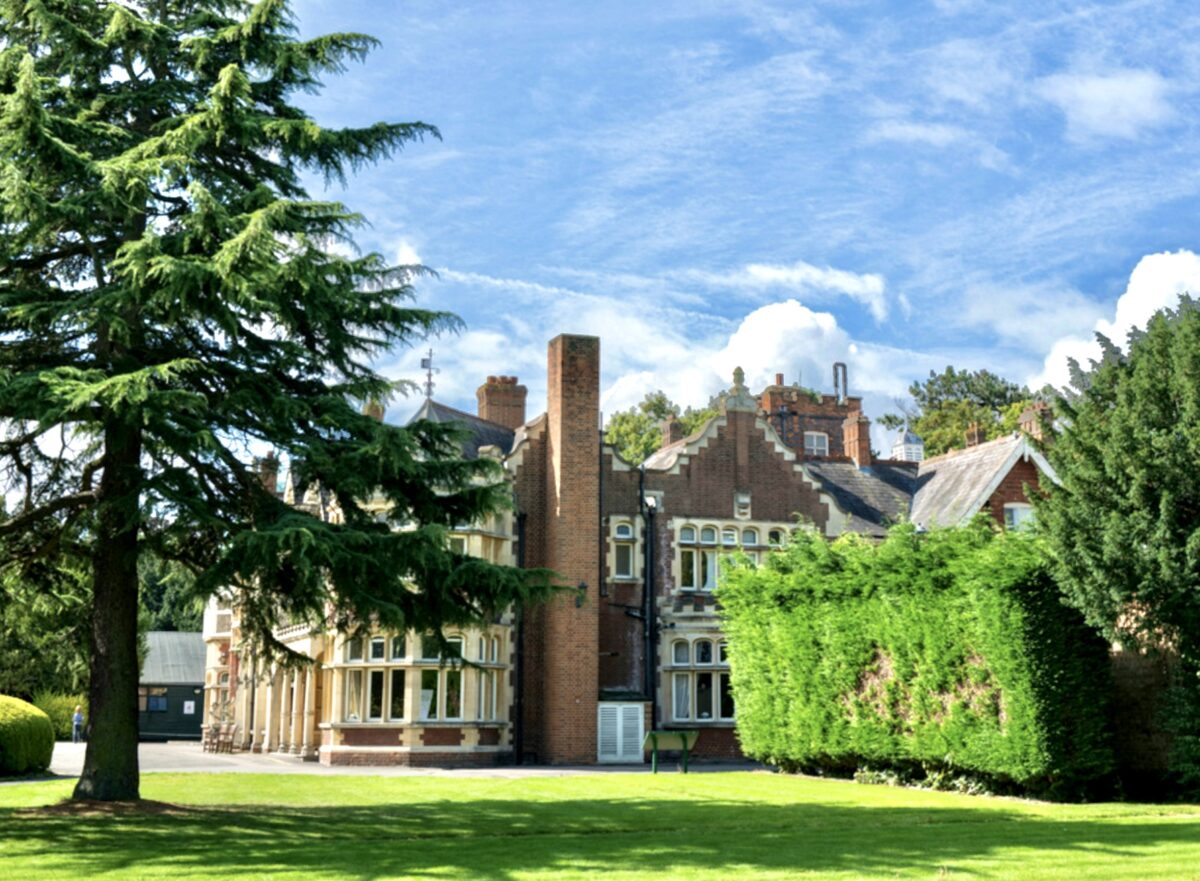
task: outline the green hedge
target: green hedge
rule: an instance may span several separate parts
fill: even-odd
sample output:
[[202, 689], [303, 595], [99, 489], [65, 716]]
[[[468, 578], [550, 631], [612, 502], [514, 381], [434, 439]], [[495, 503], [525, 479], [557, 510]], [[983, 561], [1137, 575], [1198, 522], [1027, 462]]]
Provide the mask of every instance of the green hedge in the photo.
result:
[[0, 695], [0, 776], [16, 775], [42, 771], [49, 767], [54, 746], [54, 731], [48, 716], [31, 704], [17, 698]]
[[1110, 687], [1107, 647], [1060, 598], [1033, 535], [998, 532], [980, 525], [919, 535], [910, 525], [897, 526], [881, 544], [850, 535], [833, 542], [801, 530], [786, 550], [773, 555], [761, 567], [733, 566], [719, 591], [729, 644], [740, 739], [746, 754], [790, 770], [851, 771], [859, 767], [962, 772], [1049, 796], [1073, 796], [1110, 777], [1114, 764], [1106, 713]]
[[57, 740], [70, 740], [72, 735], [74, 708], [81, 705], [86, 721], [88, 706], [86, 696], [78, 695], [67, 695], [43, 691], [34, 695], [32, 701], [33, 705], [40, 709], [50, 718], [54, 731]]

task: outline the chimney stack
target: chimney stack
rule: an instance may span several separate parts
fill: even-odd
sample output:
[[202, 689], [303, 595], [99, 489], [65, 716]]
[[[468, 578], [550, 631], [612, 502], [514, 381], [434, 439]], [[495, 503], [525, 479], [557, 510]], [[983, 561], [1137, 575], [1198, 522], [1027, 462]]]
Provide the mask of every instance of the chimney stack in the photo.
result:
[[683, 424], [673, 415], [669, 415], [661, 424], [663, 447], [680, 440], [684, 437]]
[[279, 461], [273, 450], [264, 457], [256, 459], [255, 464], [262, 485], [271, 495], [278, 496]]
[[870, 420], [860, 412], [848, 416], [843, 423], [843, 447], [845, 452], [859, 469], [871, 467], [873, 461], [870, 443]]
[[525, 424], [527, 388], [519, 384], [516, 376], [488, 376], [486, 382], [477, 389], [478, 414], [480, 418], [502, 425], [514, 431]]
[[775, 386], [784, 386], [784, 373], [775, 373]]

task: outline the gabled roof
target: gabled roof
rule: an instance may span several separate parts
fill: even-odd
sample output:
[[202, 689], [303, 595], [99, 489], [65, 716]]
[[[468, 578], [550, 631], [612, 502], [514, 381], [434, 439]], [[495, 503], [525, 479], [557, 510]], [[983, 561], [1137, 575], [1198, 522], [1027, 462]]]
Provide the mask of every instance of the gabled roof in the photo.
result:
[[919, 463], [917, 486], [912, 505], [911, 521], [925, 527], [962, 525], [976, 515], [1019, 460], [1033, 460], [1042, 473], [1057, 483], [1057, 477], [1050, 465], [1021, 432], [959, 450], [955, 450]]
[[879, 462], [865, 470], [860, 470], [853, 462], [820, 460], [804, 461], [804, 467], [833, 499], [839, 509], [849, 517], [848, 531], [881, 537], [889, 526], [907, 517], [911, 498], [916, 485], [917, 462]]
[[463, 445], [463, 454], [465, 458], [472, 459], [477, 458], [479, 449], [486, 446], [497, 446], [506, 455], [511, 451], [515, 432], [510, 428], [434, 401], [427, 398], [422, 406], [410, 420], [409, 424], [415, 421], [422, 420], [445, 424], [455, 424], [469, 434]]
[[148, 631], [147, 636], [147, 651], [139, 682], [149, 685], [202, 685], [204, 681], [206, 650], [202, 632]]

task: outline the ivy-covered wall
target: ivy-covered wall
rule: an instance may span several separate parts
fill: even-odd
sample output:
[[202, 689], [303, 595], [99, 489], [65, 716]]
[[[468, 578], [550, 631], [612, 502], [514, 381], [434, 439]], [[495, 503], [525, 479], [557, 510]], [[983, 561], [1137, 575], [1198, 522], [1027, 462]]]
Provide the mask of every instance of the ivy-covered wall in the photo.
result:
[[909, 525], [898, 526], [878, 545], [851, 534], [832, 542], [800, 530], [788, 548], [758, 567], [732, 566], [720, 590], [730, 651], [740, 739], [746, 754], [788, 769], [853, 770], [858, 767], [962, 771], [1046, 795], [1071, 796], [1110, 776], [1114, 764], [1107, 719], [1110, 686], [1107, 647], [1060, 598], [1033, 535], [999, 532], [979, 523], [968, 528], [919, 534]]

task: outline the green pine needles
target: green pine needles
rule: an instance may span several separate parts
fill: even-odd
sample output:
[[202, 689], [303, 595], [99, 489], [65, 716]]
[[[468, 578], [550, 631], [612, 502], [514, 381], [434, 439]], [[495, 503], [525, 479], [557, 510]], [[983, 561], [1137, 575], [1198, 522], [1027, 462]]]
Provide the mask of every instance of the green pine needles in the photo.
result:
[[[91, 704], [93, 734], [77, 796], [105, 799], [136, 798], [137, 565], [144, 552], [190, 567], [202, 595], [236, 584], [246, 632], [261, 651], [280, 651], [269, 635], [279, 620], [344, 626], [375, 619], [384, 627], [431, 629], [478, 619], [543, 590], [517, 571], [448, 554], [444, 534], [452, 524], [477, 520], [507, 501], [496, 463], [461, 459], [453, 430], [438, 425], [390, 426], [361, 413], [361, 401], [387, 397], [391, 384], [369, 366], [373, 358], [395, 346], [457, 326], [454, 316], [412, 307], [411, 271], [347, 246], [364, 220], [339, 203], [308, 198], [301, 175], [316, 172], [333, 181], [438, 131], [425, 123], [381, 123], [358, 129], [326, 129], [290, 101], [375, 47], [371, 37], [345, 33], [300, 41], [285, 0], [142, 0], [0, 0], [0, 457], [9, 512], [0, 519], [0, 566], [25, 570], [48, 565], [87, 565], [93, 580]], [[251, 442], [281, 451], [301, 486], [319, 485], [338, 517], [327, 521], [287, 506], [266, 489], [249, 464]], [[382, 501], [398, 531], [358, 507], [369, 497]]]
[[962, 773], [983, 777], [1000, 785], [1052, 796], [1078, 795], [1111, 774], [1114, 762], [1107, 729], [1108, 665], [1106, 646], [1060, 598], [1034, 537], [1017, 533], [995, 533], [986, 525], [922, 535], [902, 524], [879, 545], [853, 535], [833, 541], [800, 530], [787, 550], [771, 556], [761, 568], [734, 567], [719, 590], [729, 640], [740, 740], [747, 754], [785, 768], [850, 772], [859, 767]]

